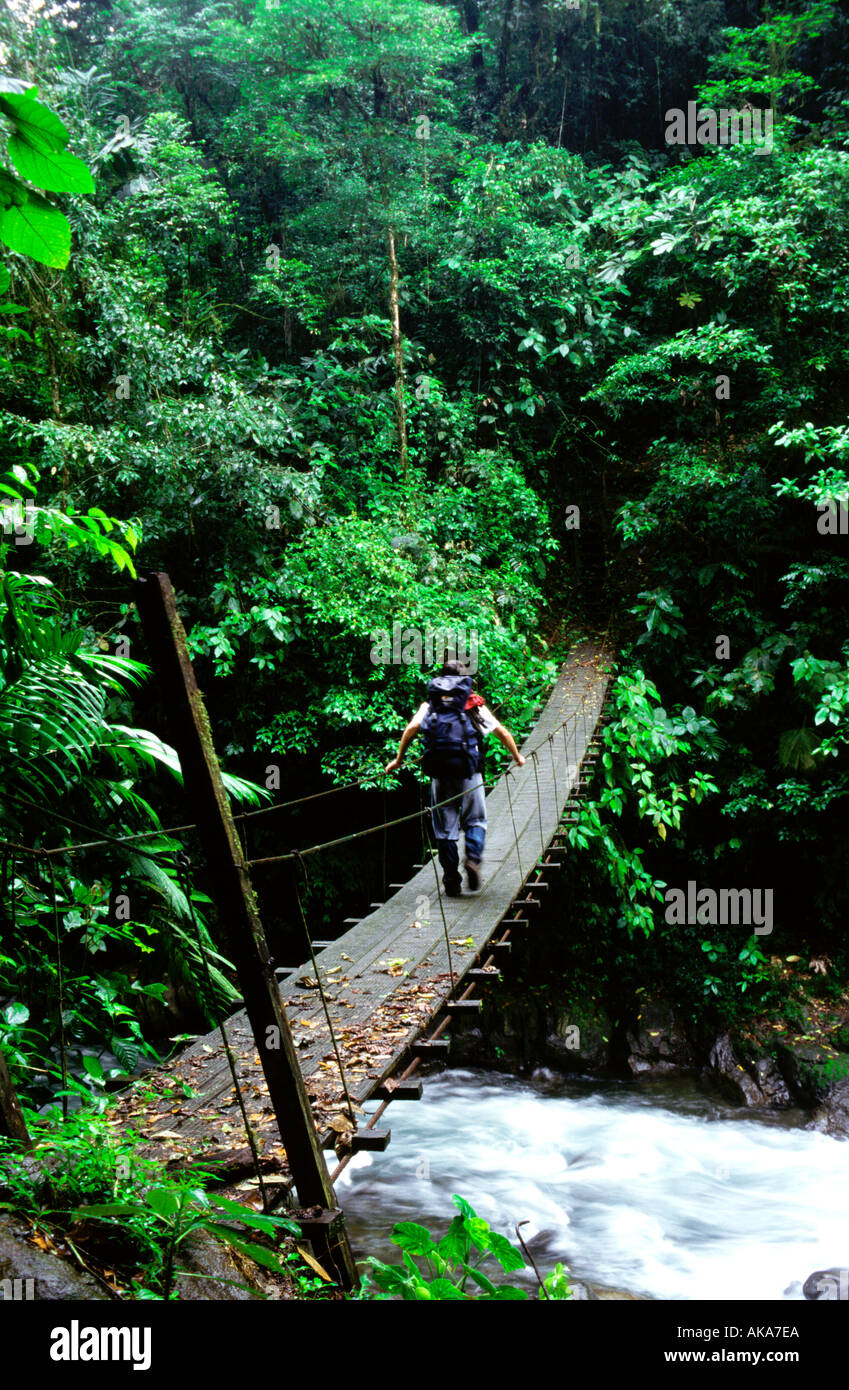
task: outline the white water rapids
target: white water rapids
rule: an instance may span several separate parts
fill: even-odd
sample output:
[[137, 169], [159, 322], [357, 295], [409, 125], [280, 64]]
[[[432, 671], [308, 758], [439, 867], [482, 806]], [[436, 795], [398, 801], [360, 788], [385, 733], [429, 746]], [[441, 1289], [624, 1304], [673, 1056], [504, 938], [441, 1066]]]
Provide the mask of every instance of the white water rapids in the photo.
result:
[[395, 1102], [385, 1115], [393, 1140], [384, 1154], [358, 1154], [338, 1180], [337, 1195], [346, 1212], [357, 1259], [372, 1254], [394, 1264], [401, 1255], [388, 1239], [394, 1222], [414, 1219], [441, 1236], [455, 1211], [450, 1198], [456, 1192], [515, 1244], [515, 1223], [528, 1219], [521, 1231], [543, 1274], [562, 1259], [574, 1278], [591, 1286], [652, 1299], [800, 1299], [803, 1280], [815, 1270], [849, 1265], [849, 1143], [799, 1128], [800, 1114], [751, 1114], [703, 1095], [693, 1081], [577, 1082], [539, 1071], [529, 1080], [488, 1072], [450, 1071], [425, 1079], [425, 1098], [417, 1104]]

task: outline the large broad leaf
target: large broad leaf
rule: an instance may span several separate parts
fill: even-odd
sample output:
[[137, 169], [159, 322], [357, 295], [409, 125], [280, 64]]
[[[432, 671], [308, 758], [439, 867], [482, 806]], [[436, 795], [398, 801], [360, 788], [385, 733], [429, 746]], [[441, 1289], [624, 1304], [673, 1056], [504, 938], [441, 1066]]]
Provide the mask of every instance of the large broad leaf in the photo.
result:
[[409, 1275], [405, 1270], [397, 1266], [388, 1266], [375, 1257], [369, 1257], [367, 1262], [371, 1269], [374, 1283], [385, 1292], [403, 1295], [403, 1291], [409, 1287]]
[[25, 202], [5, 207], [0, 213], [0, 241], [13, 250], [51, 268], [62, 269], [67, 265], [70, 254], [70, 227], [65, 215], [38, 194], [30, 193]]
[[395, 1225], [392, 1232], [392, 1242], [411, 1255], [427, 1256], [436, 1250], [436, 1246], [428, 1230], [417, 1223], [409, 1222], [402, 1222]]
[[499, 1233], [491, 1232], [489, 1238], [489, 1248], [505, 1272], [514, 1271], [525, 1267], [525, 1260], [520, 1251], [511, 1245], [507, 1239]]
[[0, 168], [0, 207], [4, 208], [11, 205], [22, 206], [29, 201], [31, 191], [14, 176]]
[[64, 149], [69, 140], [69, 132], [59, 117], [35, 98], [36, 87], [24, 93], [0, 93], [0, 111], [14, 124], [16, 131], [37, 148], [59, 150]]
[[181, 1205], [179, 1195], [171, 1189], [165, 1188], [150, 1188], [145, 1195], [145, 1200], [157, 1215], [164, 1219], [169, 1219], [177, 1214], [180, 1210]]
[[427, 1285], [431, 1298], [441, 1300], [468, 1301], [468, 1296], [463, 1293], [450, 1281], [446, 1279], [434, 1279]]
[[76, 156], [63, 151], [39, 149], [21, 135], [12, 135], [8, 143], [9, 158], [19, 174], [37, 187], [51, 192], [94, 193], [94, 183], [91, 173], [83, 161]]
[[440, 1240], [438, 1248], [440, 1254], [444, 1259], [453, 1263], [462, 1263], [468, 1255], [470, 1246], [469, 1236], [465, 1228], [465, 1218], [457, 1215], [453, 1220], [446, 1235]]

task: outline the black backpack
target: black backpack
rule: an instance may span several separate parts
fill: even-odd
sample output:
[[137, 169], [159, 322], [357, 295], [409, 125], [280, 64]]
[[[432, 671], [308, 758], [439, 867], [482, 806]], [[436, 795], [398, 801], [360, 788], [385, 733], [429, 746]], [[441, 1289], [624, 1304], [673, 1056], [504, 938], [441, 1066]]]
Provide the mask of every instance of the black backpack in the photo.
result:
[[481, 741], [477, 730], [465, 707], [472, 688], [472, 678], [459, 676], [439, 676], [430, 681], [427, 694], [429, 709], [421, 724], [421, 731], [424, 747], [422, 766], [427, 775], [434, 778], [470, 778], [481, 770]]

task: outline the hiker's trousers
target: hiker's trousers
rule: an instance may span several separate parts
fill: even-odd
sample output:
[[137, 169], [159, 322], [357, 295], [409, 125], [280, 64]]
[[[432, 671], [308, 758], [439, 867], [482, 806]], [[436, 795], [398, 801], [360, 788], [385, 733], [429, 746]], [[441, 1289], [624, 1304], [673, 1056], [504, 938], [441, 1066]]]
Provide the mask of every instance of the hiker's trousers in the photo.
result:
[[487, 822], [484, 784], [482, 774], [478, 773], [469, 779], [451, 778], [431, 780], [431, 822], [446, 886], [453, 887], [460, 882], [458, 843], [460, 831], [464, 832], [466, 858], [479, 863], [483, 856]]

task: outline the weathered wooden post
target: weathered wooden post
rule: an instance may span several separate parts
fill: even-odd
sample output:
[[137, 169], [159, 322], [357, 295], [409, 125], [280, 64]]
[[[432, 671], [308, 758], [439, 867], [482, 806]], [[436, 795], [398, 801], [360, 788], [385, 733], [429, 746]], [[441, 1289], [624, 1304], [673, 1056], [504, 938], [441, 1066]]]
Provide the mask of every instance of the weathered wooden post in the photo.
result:
[[178, 752], [186, 791], [194, 813], [229, 953], [236, 967], [244, 1003], [253, 1032], [277, 1122], [302, 1207], [321, 1207], [319, 1217], [303, 1227], [321, 1262], [346, 1289], [359, 1282], [341, 1212], [334, 1215], [336, 1203], [274, 971], [273, 965], [214, 749], [209, 720], [188, 653], [186, 635], [177, 608], [173, 587], [167, 574], [149, 573], [137, 580], [135, 595], [153, 666], [165, 696], [172, 736]]
[[0, 1050], [0, 1135], [17, 1141], [27, 1148], [31, 1147], [32, 1142], [26, 1126], [18, 1097], [14, 1087], [5, 1057]]

